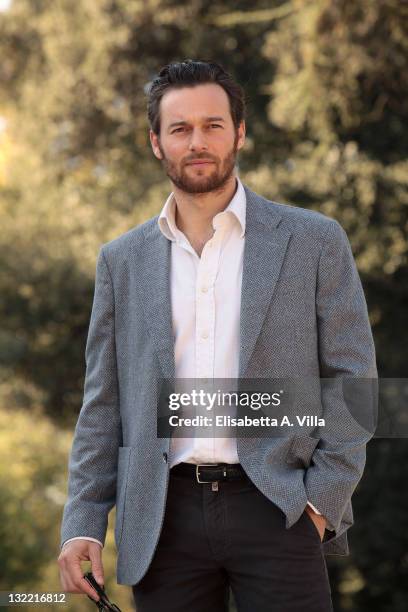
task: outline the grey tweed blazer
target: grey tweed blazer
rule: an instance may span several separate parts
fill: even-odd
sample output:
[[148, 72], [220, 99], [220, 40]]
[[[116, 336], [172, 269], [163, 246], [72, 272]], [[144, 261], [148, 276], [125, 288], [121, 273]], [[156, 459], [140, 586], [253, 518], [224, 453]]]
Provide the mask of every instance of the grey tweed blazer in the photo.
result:
[[[170, 242], [160, 233], [156, 217], [102, 246], [97, 260], [95, 290], [86, 349], [86, 372], [83, 403], [77, 423], [69, 463], [68, 495], [62, 519], [61, 542], [76, 536], [89, 536], [105, 542], [109, 511], [116, 505], [115, 539], [118, 551], [117, 578], [119, 584], [135, 585], [144, 576], [153, 557], [163, 522], [169, 476], [170, 440], [157, 437], [158, 378], [174, 378], [174, 354], [169, 283]], [[246, 238], [244, 256], [240, 329], [240, 377], [252, 378], [301, 377], [352, 377], [377, 378], [375, 352], [364, 294], [346, 234], [337, 221], [313, 211], [269, 201], [244, 186], [247, 199]], [[326, 439], [324, 429], [303, 429], [281, 438], [237, 438], [239, 460], [253, 482], [286, 515], [286, 528], [290, 528], [301, 516], [308, 500], [324, 514], [335, 530], [323, 545], [324, 554], [348, 554], [347, 530], [353, 523], [351, 496], [363, 473], [366, 445], [372, 434], [362, 428], [355, 428], [346, 441]], [[315, 414], [328, 415], [346, 413], [341, 392], [331, 390], [309, 392], [308, 401]]]

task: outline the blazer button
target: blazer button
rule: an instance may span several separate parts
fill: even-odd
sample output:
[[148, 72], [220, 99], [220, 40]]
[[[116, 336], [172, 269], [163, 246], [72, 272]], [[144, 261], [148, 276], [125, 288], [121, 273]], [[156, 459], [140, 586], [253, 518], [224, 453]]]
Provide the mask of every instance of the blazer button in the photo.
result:
[[163, 452], [163, 460], [166, 464], [168, 460], [168, 456], [166, 452]]

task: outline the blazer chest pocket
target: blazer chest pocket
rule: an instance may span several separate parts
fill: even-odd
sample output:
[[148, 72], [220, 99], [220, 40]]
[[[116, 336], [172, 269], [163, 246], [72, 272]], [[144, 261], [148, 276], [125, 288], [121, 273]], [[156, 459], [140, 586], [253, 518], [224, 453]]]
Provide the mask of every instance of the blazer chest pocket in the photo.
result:
[[295, 436], [293, 439], [286, 456], [286, 463], [287, 463], [296, 468], [305, 468], [309, 467], [313, 453], [319, 441], [319, 439], [308, 436]]
[[115, 534], [115, 539], [117, 547], [119, 547], [121, 541], [123, 528], [123, 521], [125, 510], [126, 496], [126, 492], [128, 479], [130, 458], [131, 456], [131, 447], [119, 447], [117, 472], [116, 505]]

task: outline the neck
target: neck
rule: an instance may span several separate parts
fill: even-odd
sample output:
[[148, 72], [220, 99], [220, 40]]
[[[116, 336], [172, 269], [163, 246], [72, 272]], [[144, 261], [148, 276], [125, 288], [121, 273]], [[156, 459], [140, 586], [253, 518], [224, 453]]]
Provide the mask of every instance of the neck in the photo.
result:
[[235, 173], [234, 172], [225, 184], [220, 189], [206, 193], [192, 194], [182, 191], [173, 185], [173, 191], [176, 203], [176, 215], [175, 219], [177, 227], [185, 234], [191, 243], [200, 243], [204, 244], [213, 234], [212, 221], [215, 215], [225, 210], [235, 193], [237, 187], [237, 183]]

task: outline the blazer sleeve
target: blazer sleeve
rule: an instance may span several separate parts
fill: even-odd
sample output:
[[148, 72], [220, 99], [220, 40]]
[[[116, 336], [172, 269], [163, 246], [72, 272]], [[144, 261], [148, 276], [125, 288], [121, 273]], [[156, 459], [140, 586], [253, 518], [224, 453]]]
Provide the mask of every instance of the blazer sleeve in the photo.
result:
[[330, 220], [319, 260], [316, 299], [319, 356], [321, 383], [321, 399], [325, 426], [318, 428], [314, 435], [320, 439], [312, 457], [312, 461], [305, 474], [304, 482], [307, 498], [326, 518], [330, 529], [338, 533], [343, 514], [354, 490], [362, 476], [366, 457], [366, 444], [374, 434], [377, 412], [377, 374], [375, 350], [364, 293], [348, 239], [344, 229], [334, 220]]
[[87, 536], [105, 543], [108, 515], [116, 500], [116, 490], [118, 450], [122, 443], [115, 340], [115, 322], [113, 285], [104, 252], [102, 247], [99, 253], [96, 268], [95, 290], [85, 353], [86, 369], [83, 402], [75, 429], [72, 447], [69, 460], [68, 495], [63, 514], [61, 530], [61, 543], [74, 537]]

